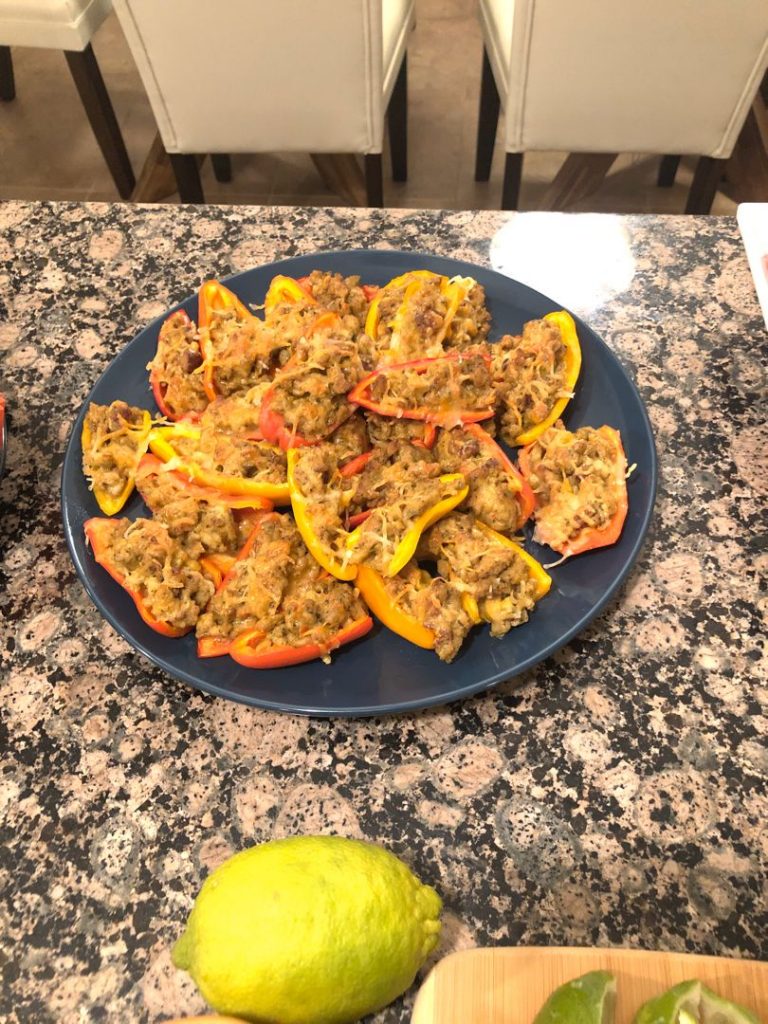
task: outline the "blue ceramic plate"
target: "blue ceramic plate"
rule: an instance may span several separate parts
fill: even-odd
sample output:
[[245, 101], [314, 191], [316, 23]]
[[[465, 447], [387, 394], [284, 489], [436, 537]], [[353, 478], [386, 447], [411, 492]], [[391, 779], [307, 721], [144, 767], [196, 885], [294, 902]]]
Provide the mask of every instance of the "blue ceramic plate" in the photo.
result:
[[[155, 409], [145, 367], [154, 355], [163, 315], [124, 347], [97, 382], [72, 429], [65, 458], [62, 481], [62, 510], [66, 537], [77, 572], [101, 613], [134, 647], [172, 675], [200, 689], [233, 700], [271, 709], [320, 716], [363, 716], [416, 709], [460, 699], [525, 671], [557, 651], [599, 614], [625, 578], [637, 556], [650, 521], [656, 488], [656, 457], [650, 422], [635, 386], [606, 344], [585, 324], [577, 322], [584, 357], [581, 379], [565, 416], [568, 427], [609, 424], [620, 430], [629, 462], [638, 467], [629, 480], [629, 515], [621, 538], [615, 546], [580, 556], [553, 570], [553, 588], [526, 623], [500, 640], [492, 640], [487, 629], [475, 629], [453, 663], [447, 665], [377, 624], [367, 638], [337, 652], [328, 666], [318, 661], [284, 669], [263, 671], [245, 669], [227, 657], [203, 660], [196, 658], [194, 635], [172, 640], [153, 632], [141, 621], [130, 598], [94, 561], [84, 542], [83, 521], [100, 513], [82, 474], [80, 436], [85, 411], [91, 402], [106, 404], [119, 398], [137, 406]], [[519, 332], [525, 322], [562, 307], [555, 301], [500, 274], [460, 261], [414, 253], [360, 250], [322, 253], [277, 262], [233, 276], [227, 283], [247, 303], [262, 304], [270, 280], [276, 273], [298, 277], [317, 269], [360, 275], [362, 282], [380, 285], [409, 269], [424, 268], [450, 276], [472, 276], [485, 287], [492, 320], [492, 338]], [[123, 513], [132, 518], [148, 513], [135, 493]], [[529, 541], [528, 548], [541, 562], [553, 561], [557, 556]], [[196, 297], [189, 297], [179, 306], [196, 318]]]

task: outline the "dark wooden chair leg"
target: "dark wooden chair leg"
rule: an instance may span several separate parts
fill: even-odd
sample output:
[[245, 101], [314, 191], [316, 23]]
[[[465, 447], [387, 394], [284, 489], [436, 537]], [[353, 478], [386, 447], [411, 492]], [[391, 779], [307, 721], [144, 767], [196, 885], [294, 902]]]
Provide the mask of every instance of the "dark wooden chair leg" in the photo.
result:
[[726, 162], [724, 159], [718, 159], [707, 157], [700, 157], [697, 163], [685, 210], [686, 214], [709, 214]]
[[407, 52], [403, 58], [390, 100], [387, 113], [393, 181], [404, 183], [407, 179]]
[[211, 160], [215, 178], [217, 182], [224, 183], [229, 183], [232, 179], [232, 169], [231, 158], [229, 154], [211, 154]]
[[475, 181], [489, 181], [500, 108], [500, 98], [486, 49], [484, 47], [483, 52], [481, 86], [476, 154]]
[[658, 187], [670, 187], [674, 185], [677, 172], [681, 157], [678, 155], [664, 155], [661, 161], [658, 174], [657, 183]]
[[15, 83], [11, 51], [10, 46], [0, 46], [0, 100], [5, 101], [12, 101], [15, 97]]
[[122, 135], [93, 50], [90, 44], [82, 51], [64, 51], [70, 70], [95, 136], [121, 197], [125, 199], [130, 198], [135, 186], [134, 175]]
[[179, 194], [182, 203], [200, 204], [205, 203], [200, 176], [197, 157], [190, 154], [169, 154]]
[[514, 210], [518, 209], [519, 195], [522, 173], [523, 153], [507, 153], [506, 156], [502, 192], [501, 210]]
[[367, 205], [370, 207], [383, 207], [383, 189], [382, 166], [382, 157], [379, 152], [378, 154], [365, 154], [365, 170]]

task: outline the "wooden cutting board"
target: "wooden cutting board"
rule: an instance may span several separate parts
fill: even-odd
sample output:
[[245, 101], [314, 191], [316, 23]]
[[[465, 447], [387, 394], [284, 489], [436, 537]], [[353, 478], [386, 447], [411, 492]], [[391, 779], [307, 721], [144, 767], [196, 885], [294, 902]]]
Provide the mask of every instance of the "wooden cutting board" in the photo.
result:
[[530, 1024], [552, 991], [561, 984], [589, 971], [600, 969], [612, 971], [617, 978], [616, 1024], [630, 1024], [640, 1004], [679, 982], [697, 978], [720, 994], [749, 1008], [768, 1024], [768, 963], [697, 955], [636, 950], [544, 947], [496, 947], [458, 952], [440, 961], [428, 976], [418, 994], [412, 1017], [412, 1024]]

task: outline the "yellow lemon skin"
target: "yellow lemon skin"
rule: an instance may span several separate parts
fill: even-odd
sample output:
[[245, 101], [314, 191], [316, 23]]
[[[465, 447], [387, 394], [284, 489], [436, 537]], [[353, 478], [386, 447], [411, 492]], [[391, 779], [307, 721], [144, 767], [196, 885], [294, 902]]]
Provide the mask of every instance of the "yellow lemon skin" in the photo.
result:
[[431, 887], [422, 884], [403, 862], [380, 846], [340, 837], [302, 836], [267, 842], [234, 855], [211, 874], [202, 886], [184, 932], [173, 948], [173, 963], [191, 974], [206, 1001], [218, 1012], [270, 1024], [345, 1024], [384, 1007], [411, 986], [418, 970], [439, 939], [441, 899]]

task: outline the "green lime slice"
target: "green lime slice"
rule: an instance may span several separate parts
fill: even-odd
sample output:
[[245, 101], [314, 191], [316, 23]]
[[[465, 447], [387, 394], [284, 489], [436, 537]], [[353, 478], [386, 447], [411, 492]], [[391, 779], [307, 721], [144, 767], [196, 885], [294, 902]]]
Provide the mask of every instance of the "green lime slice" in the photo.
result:
[[760, 1024], [758, 1018], [748, 1010], [721, 997], [698, 981], [694, 980], [678, 984], [659, 996], [645, 1003], [637, 1013], [634, 1024]]
[[562, 985], [551, 994], [535, 1018], [534, 1024], [612, 1024], [614, 1015], [616, 984], [615, 976], [607, 971], [593, 971]]

